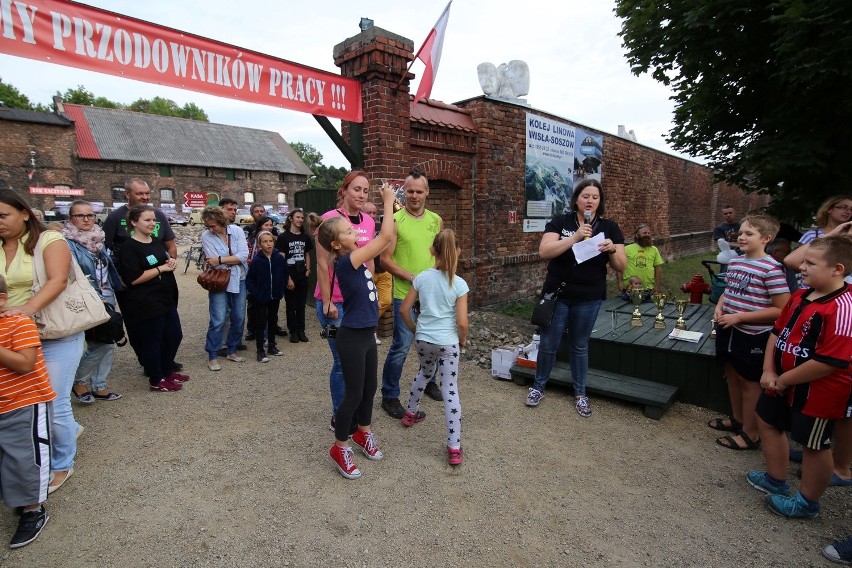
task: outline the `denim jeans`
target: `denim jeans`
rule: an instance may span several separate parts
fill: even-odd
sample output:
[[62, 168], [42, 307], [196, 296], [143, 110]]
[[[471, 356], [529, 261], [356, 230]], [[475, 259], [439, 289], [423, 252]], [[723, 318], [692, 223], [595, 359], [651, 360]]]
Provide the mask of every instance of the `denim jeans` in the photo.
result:
[[246, 287], [244, 279], [240, 284], [240, 293], [223, 292], [208, 292], [210, 319], [206, 338], [205, 349], [208, 353], [208, 358], [212, 360], [217, 358], [222, 341], [223, 329], [227, 318], [230, 324], [226, 341], [227, 350], [228, 354], [235, 354], [242, 337], [245, 318], [246, 302]]
[[67, 337], [42, 341], [43, 354], [52, 387], [56, 393], [56, 398], [50, 403], [52, 407], [51, 420], [51, 454], [50, 467], [51, 471], [67, 471], [73, 466], [77, 447], [76, 438], [80, 425], [75, 421], [71, 405], [71, 392], [77, 369], [85, 347], [84, 331]]
[[533, 388], [543, 391], [549, 379], [563, 335], [567, 335], [566, 339], [569, 350], [569, 360], [575, 396], [586, 396], [586, 382], [588, 371], [588, 344], [602, 301], [598, 300], [582, 302], [570, 305], [565, 300], [558, 300], [555, 307], [552, 321], [550, 326], [540, 331], [540, 340], [535, 378]]
[[91, 383], [91, 390], [96, 391], [102, 391], [107, 389], [107, 378], [112, 368], [116, 345], [112, 343], [87, 342], [86, 347], [77, 370], [74, 382], [75, 385], [82, 385], [89, 386]]
[[[332, 354], [333, 362], [329, 378], [329, 385], [332, 403], [332, 416], [336, 415], [337, 410], [344, 399], [345, 393], [345, 385], [339, 357], [336, 347], [335, 339], [328, 339], [328, 344]], [[316, 304], [316, 311], [318, 320], [321, 327], [332, 324], [339, 328], [343, 317], [344, 312], [342, 303], [334, 303], [338, 311], [338, 318], [333, 320], [328, 318], [323, 311], [323, 302], [317, 299]]]
[[[414, 340], [414, 335], [405, 324], [400, 316], [400, 308], [403, 300], [393, 298], [393, 311], [394, 321], [392, 342], [383, 367], [381, 392], [383, 398], [398, 399], [400, 395], [400, 381], [405, 361], [411, 345]], [[429, 378], [429, 383], [435, 383], [435, 374]], [[412, 318], [416, 319], [413, 309], [411, 313]]]

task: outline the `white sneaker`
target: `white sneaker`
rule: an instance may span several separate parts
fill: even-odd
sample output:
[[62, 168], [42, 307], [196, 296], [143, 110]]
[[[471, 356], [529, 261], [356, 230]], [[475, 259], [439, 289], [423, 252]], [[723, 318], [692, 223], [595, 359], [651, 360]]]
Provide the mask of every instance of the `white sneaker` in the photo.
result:
[[382, 344], [381, 340], [377, 337], [377, 334], [374, 334], [375, 341], [376, 345], [380, 345]]
[[529, 407], [534, 407], [538, 406], [541, 401], [544, 397], [544, 393], [534, 388], [530, 388], [525, 404]]

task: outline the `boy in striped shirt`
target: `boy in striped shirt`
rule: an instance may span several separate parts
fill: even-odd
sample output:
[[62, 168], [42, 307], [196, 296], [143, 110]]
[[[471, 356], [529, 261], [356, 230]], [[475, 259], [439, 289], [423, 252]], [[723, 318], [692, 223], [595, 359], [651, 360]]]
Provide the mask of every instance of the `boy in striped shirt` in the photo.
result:
[[[22, 314], [0, 314], [0, 490], [7, 507], [20, 509], [19, 525], [10, 543], [11, 548], [22, 547], [36, 539], [49, 519], [43, 504], [47, 497], [50, 472], [50, 451], [48, 402], [57, 397], [51, 386], [43, 358], [39, 336], [33, 320]], [[7, 283], [0, 275], [0, 310], [7, 303]]]
[[761, 390], [759, 382], [762, 374], [764, 354], [771, 327], [789, 298], [789, 291], [782, 265], [765, 252], [766, 245], [773, 240], [779, 229], [779, 222], [770, 215], [747, 215], [741, 222], [737, 245], [743, 255], [732, 259], [725, 274], [726, 288], [714, 311], [714, 320], [718, 328], [716, 340], [716, 359], [724, 368], [732, 410], [732, 417], [712, 419], [708, 424], [712, 429], [735, 432], [719, 438], [715, 442], [726, 448], [737, 450], [754, 450], [760, 447], [755, 409]]
[[[758, 400], [757, 411], [767, 471], [749, 471], [746, 481], [765, 494], [768, 507], [777, 514], [793, 518], [813, 518], [820, 510], [819, 499], [831, 482], [833, 470], [831, 439], [835, 421], [848, 418], [850, 410], [848, 403], [852, 389], [850, 362], [852, 358], [852, 289], [843, 280], [852, 268], [852, 237], [833, 236], [813, 240], [801, 265], [802, 280], [808, 288], [797, 291], [784, 308], [770, 335], [760, 384], [765, 389]], [[792, 497], [786, 479], [788, 464], [788, 443], [784, 431], [790, 431], [793, 440], [803, 445], [802, 481], [798, 492]]]

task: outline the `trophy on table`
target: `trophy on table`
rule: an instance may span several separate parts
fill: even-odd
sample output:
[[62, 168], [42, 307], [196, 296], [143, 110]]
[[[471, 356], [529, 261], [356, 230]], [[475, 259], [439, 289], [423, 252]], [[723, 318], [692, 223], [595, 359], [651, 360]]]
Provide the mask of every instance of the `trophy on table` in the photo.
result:
[[685, 321], [683, 315], [688, 304], [688, 299], [683, 298], [675, 300], [675, 304], [679, 318], [676, 321], [676, 329], [686, 329]]
[[668, 298], [666, 294], [662, 293], [656, 293], [651, 296], [654, 304], [657, 308], [658, 312], [655, 318], [654, 325], [654, 329], [665, 329], [665, 320], [662, 313]]
[[630, 291], [630, 297], [631, 301], [634, 306], [634, 310], [631, 316], [631, 326], [636, 327], [642, 327], [641, 313], [639, 308], [642, 302], [644, 290], [637, 286], [632, 288]]

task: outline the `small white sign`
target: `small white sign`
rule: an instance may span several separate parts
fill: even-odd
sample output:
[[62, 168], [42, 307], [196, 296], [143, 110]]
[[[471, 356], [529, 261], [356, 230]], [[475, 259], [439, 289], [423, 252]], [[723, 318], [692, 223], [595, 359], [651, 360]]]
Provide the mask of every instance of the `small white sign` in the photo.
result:
[[523, 232], [543, 232], [547, 223], [549, 219], [524, 219], [523, 224]]

